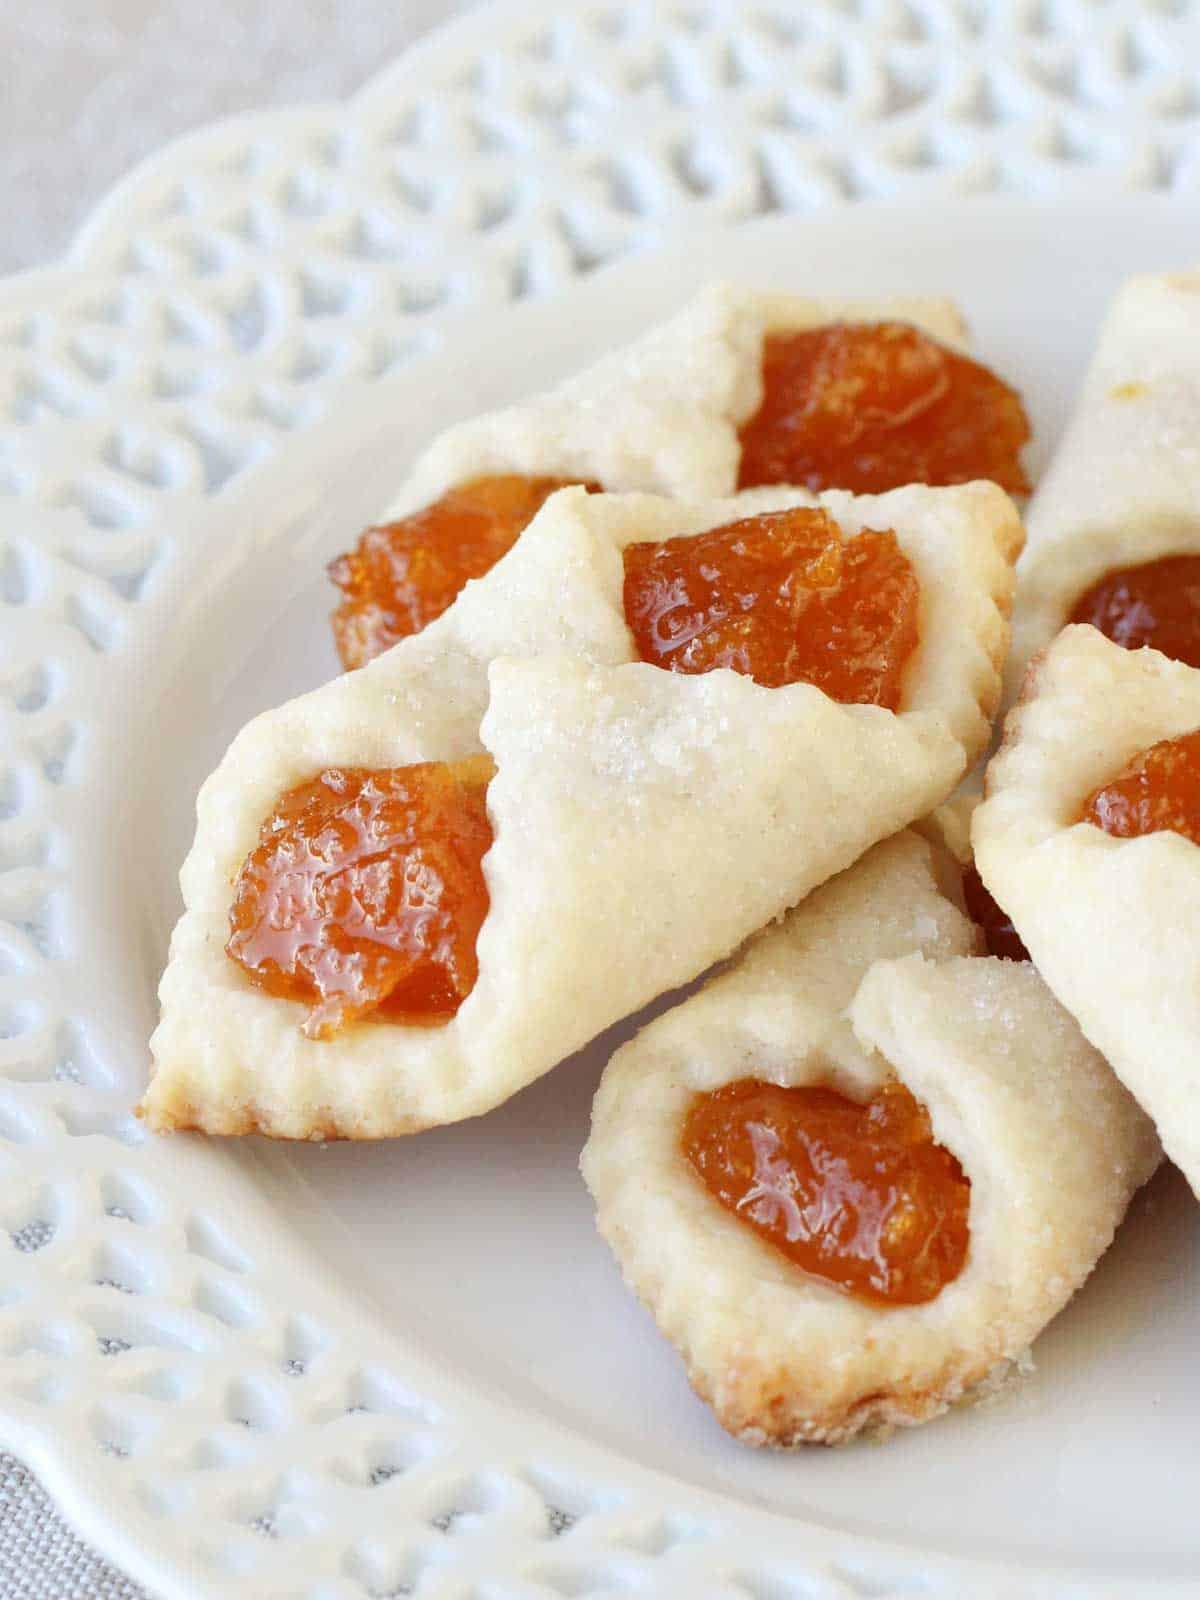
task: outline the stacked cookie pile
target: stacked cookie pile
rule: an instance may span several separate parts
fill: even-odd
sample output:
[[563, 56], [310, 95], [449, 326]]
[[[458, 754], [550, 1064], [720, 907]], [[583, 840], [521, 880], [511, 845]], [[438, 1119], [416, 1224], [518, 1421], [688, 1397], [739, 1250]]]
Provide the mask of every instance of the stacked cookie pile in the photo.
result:
[[[1026, 418], [1016, 392], [969, 354], [961, 318], [945, 301], [819, 302], [716, 285], [663, 326], [549, 394], [454, 428], [427, 450], [384, 520], [330, 567], [343, 596], [332, 618], [344, 675], [250, 722], [201, 791], [142, 1112], [153, 1128], [308, 1139], [393, 1137], [488, 1112], [614, 1023], [722, 964], [700, 989], [650, 1020], [604, 1071], [582, 1164], [603, 1235], [722, 1423], [751, 1444], [838, 1441], [869, 1427], [922, 1421], [1002, 1377], [1085, 1280], [1165, 1149], [1200, 1183], [1200, 1075], [1184, 1049], [1200, 1024], [1200, 992], [1177, 938], [1200, 856], [1200, 458], [1190, 432], [1200, 408], [1200, 277], [1135, 281], [1117, 299], [1070, 430], [1020, 524]], [[1007, 676], [1011, 712], [975, 803]]]

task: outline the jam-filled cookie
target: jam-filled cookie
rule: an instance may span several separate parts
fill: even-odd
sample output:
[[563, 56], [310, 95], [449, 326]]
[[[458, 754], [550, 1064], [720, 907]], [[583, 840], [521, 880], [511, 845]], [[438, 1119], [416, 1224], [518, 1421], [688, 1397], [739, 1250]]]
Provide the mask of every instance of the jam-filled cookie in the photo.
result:
[[1030, 966], [980, 956], [980, 933], [941, 890], [930, 845], [909, 831], [883, 843], [750, 943], [735, 964], [616, 1053], [601, 1079], [581, 1168], [596, 1203], [598, 1224], [630, 1284], [683, 1357], [691, 1383], [727, 1430], [751, 1445], [839, 1443], [866, 1429], [921, 1423], [1006, 1374], [1089, 1274], [1160, 1153], [1151, 1125]]
[[331, 618], [342, 665], [354, 669], [439, 617], [467, 581], [483, 576], [510, 547], [551, 493], [572, 483], [609, 491], [651, 491], [701, 500], [773, 483], [874, 493], [913, 482], [940, 485], [990, 478], [1014, 493], [1026, 487], [1018, 456], [1028, 431], [1019, 399], [1005, 383], [966, 354], [963, 322], [951, 302], [937, 299], [819, 300], [714, 284], [668, 322], [548, 393], [453, 427], [424, 452], [393, 505], [328, 569], [342, 596]]
[[977, 863], [986, 884], [1008, 913], [1043, 977], [1157, 1124], [1165, 1149], [1200, 1195], [1200, 959], [1192, 932], [1200, 897], [1200, 671], [1151, 649], [1126, 651], [1087, 625], [1067, 627], [1030, 670], [1022, 699], [1009, 715], [1003, 744], [987, 770], [987, 798], [976, 812], [972, 827]]
[[974, 862], [970, 834], [973, 814], [982, 800], [984, 765], [982, 761], [972, 770], [948, 799], [914, 825], [915, 831], [935, 844], [938, 861], [947, 863], [941, 874], [943, 885], [981, 930], [987, 954], [1006, 960], [1027, 961], [1029, 956], [1008, 915], [996, 901], [984, 883]]
[[503, 1100], [623, 1015], [698, 974], [875, 843], [940, 803], [982, 748], [997, 701], [1019, 521], [1009, 499], [992, 484], [910, 488], [875, 497], [768, 490], [701, 504], [563, 490], [550, 498], [515, 547], [435, 621], [366, 666], [249, 723], [199, 795], [197, 837], [181, 874], [186, 908], [172, 940], [144, 1110], [152, 1125], [309, 1138], [394, 1135], [480, 1113]]
[[1089, 623], [1127, 649], [1149, 646], [1192, 666], [1200, 666], [1200, 457], [1195, 444], [1195, 421], [1200, 409], [1200, 273], [1140, 277], [1125, 285], [1112, 304], [1070, 424], [1030, 504], [1027, 519], [1028, 544], [1020, 566], [1007, 699], [1015, 699], [1028, 661], [1068, 622]]

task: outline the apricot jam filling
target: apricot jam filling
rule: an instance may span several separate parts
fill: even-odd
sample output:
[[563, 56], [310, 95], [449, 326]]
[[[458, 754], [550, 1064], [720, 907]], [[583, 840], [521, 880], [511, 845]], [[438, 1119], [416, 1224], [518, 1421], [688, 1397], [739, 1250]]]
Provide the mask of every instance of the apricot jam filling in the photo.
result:
[[765, 337], [762, 364], [764, 396], [760, 409], [741, 430], [740, 488], [788, 482], [815, 490], [836, 487], [859, 493], [880, 492], [912, 482], [941, 486], [989, 478], [1011, 493], [1026, 493], [1029, 487], [1019, 455], [1031, 432], [1019, 395], [985, 367], [944, 346], [911, 325], [895, 322], [852, 324], [838, 323]]
[[784, 1087], [747, 1077], [693, 1098], [680, 1138], [683, 1153], [711, 1195], [803, 1271], [861, 1299], [891, 1305], [928, 1302], [961, 1272], [967, 1255], [970, 1184], [956, 1159], [933, 1140], [927, 1112], [899, 1082], [890, 1082], [864, 1105], [825, 1087]]
[[450, 490], [436, 501], [401, 520], [366, 529], [355, 548], [331, 562], [327, 573], [346, 596], [331, 617], [337, 651], [346, 670], [360, 667], [405, 636], [418, 632], [444, 612], [469, 580], [483, 576], [506, 553], [549, 496], [574, 480], [505, 475], [478, 478]]
[[919, 585], [892, 531], [866, 530], [844, 541], [836, 524], [824, 511], [802, 508], [754, 516], [701, 534], [625, 547], [624, 610], [640, 658], [665, 669], [690, 674], [728, 667], [772, 688], [800, 681], [812, 683], [839, 701], [898, 708], [903, 673], [918, 641]]
[[1176, 738], [1160, 741], [1135, 756], [1114, 779], [1092, 792], [1084, 803], [1080, 819], [1118, 837], [1134, 837], [1158, 831], [1174, 831], [1200, 845], [1200, 730]]
[[302, 1031], [321, 1039], [369, 1014], [412, 1024], [441, 1024], [453, 1016], [474, 985], [478, 972], [476, 940], [490, 903], [480, 863], [493, 838], [486, 811], [486, 790], [495, 768], [486, 755], [457, 763], [427, 763], [389, 769], [331, 768], [281, 796], [240, 871], [229, 918], [227, 953], [265, 992], [310, 1006]]
[[987, 951], [991, 956], [1014, 961], [1028, 961], [1030, 957], [1011, 920], [995, 900], [972, 864], [964, 869], [962, 877], [964, 902], [968, 916], [982, 930]]
[[1117, 644], [1130, 649], [1149, 646], [1177, 661], [1200, 668], [1200, 554], [1172, 556], [1111, 571], [1082, 594], [1068, 619], [1073, 623], [1089, 623]]

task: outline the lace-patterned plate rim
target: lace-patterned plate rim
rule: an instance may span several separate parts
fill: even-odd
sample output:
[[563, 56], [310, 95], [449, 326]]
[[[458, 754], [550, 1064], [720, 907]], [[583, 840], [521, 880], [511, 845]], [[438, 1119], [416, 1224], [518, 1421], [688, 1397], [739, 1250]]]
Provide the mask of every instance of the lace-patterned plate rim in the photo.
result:
[[[748, 8], [736, 0], [592, 1], [565, 12], [549, 0], [491, 0], [490, 4], [444, 24], [379, 73], [350, 101], [241, 114], [182, 135], [145, 159], [101, 199], [79, 229], [64, 261], [8, 279], [4, 292], [51, 290], [65, 268], [110, 270], [127, 256], [132, 219], [176, 217], [194, 209], [179, 185], [203, 174], [255, 180], [269, 162], [271, 146], [300, 134], [333, 166], [344, 160], [344, 145], [391, 123], [397, 145], [423, 93], [528, 95], [521, 69], [539, 63], [557, 76], [538, 113], [555, 125], [548, 141], [507, 139], [497, 130], [476, 129], [455, 157], [502, 149], [543, 159], [553, 147], [586, 142], [568, 120], [580, 95], [561, 91], [562, 67], [588, 49], [626, 55], [624, 81], [601, 88], [656, 96], [650, 116], [637, 116], [638, 132], [661, 121], [677, 143], [671, 159], [687, 168], [689, 116], [711, 88], [721, 95], [711, 115], [713, 138], [775, 128], [808, 144], [790, 151], [828, 181], [777, 186], [768, 160], [756, 192], [723, 193], [712, 173], [682, 171], [682, 202], [729, 218], [880, 197], [894, 191], [882, 170], [890, 166], [901, 190], [947, 177], [952, 192], [1044, 192], [1102, 184], [1191, 191], [1200, 179], [1195, 147], [1200, 100], [1185, 64], [1200, 35], [1200, 17], [1185, 0], [1116, 4], [1100, 15], [1084, 0], [1059, 0], [1053, 8], [1019, 0], [976, 6], [936, 0], [861, 0], [857, 7], [815, 6], [803, 18], [777, 0]], [[808, 88], [826, 100], [825, 116], [812, 116], [771, 98], [800, 50]], [[856, 172], [853, 161], [882, 127], [888, 141]], [[852, 115], [840, 126], [832, 112], [840, 99]]]

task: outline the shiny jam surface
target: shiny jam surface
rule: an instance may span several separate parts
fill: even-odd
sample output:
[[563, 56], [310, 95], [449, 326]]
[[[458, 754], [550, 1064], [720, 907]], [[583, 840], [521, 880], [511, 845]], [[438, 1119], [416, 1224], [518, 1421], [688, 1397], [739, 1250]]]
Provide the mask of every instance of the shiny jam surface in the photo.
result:
[[1096, 789], [1085, 802], [1080, 819], [1119, 837], [1133, 837], [1159, 831], [1174, 831], [1200, 845], [1200, 730], [1172, 739], [1160, 741], [1134, 757], [1110, 782]]
[[1030, 957], [1011, 920], [995, 900], [972, 864], [963, 870], [963, 894], [967, 914], [983, 931], [986, 947], [989, 954], [1006, 960], [1027, 961]]
[[1011, 493], [1026, 493], [1029, 485], [1019, 460], [1031, 432], [1019, 395], [985, 367], [948, 348], [906, 323], [837, 324], [766, 336], [762, 368], [765, 395], [759, 411], [743, 428], [739, 487], [788, 483], [816, 490], [837, 487], [860, 493], [880, 492], [912, 482], [939, 486], [990, 478]]
[[1069, 619], [1072, 623], [1089, 623], [1116, 643], [1130, 649], [1149, 646], [1177, 661], [1200, 668], [1200, 554], [1169, 557], [1109, 572], [1080, 597]]
[[360, 667], [405, 636], [418, 632], [444, 612], [469, 580], [482, 576], [507, 552], [550, 495], [569, 484], [569, 480], [511, 475], [480, 478], [452, 489], [430, 505], [401, 520], [367, 529], [354, 549], [330, 562], [329, 575], [345, 596], [331, 618], [338, 653], [345, 669]]
[[956, 1159], [933, 1140], [927, 1112], [900, 1083], [890, 1082], [870, 1101], [861, 1105], [825, 1087], [786, 1088], [748, 1077], [694, 1097], [682, 1131], [682, 1151], [713, 1197], [806, 1272], [860, 1298], [892, 1305], [928, 1302], [962, 1271], [968, 1247], [969, 1183]]
[[671, 671], [696, 674], [727, 666], [770, 688], [800, 681], [811, 682], [839, 701], [898, 708], [903, 673], [918, 640], [919, 585], [892, 531], [866, 530], [844, 542], [835, 522], [823, 511], [804, 508], [754, 516], [702, 534], [625, 547], [624, 611], [641, 659]]
[[477, 976], [476, 938], [490, 904], [480, 862], [493, 840], [486, 812], [486, 789], [494, 770], [489, 757], [451, 764], [429, 763], [391, 769], [331, 768], [281, 796], [241, 869], [230, 914], [227, 953], [266, 992], [311, 1006], [303, 1030], [312, 1038], [326, 1038], [350, 1022], [374, 1012], [393, 1021], [432, 1025], [448, 1021], [471, 991]]

